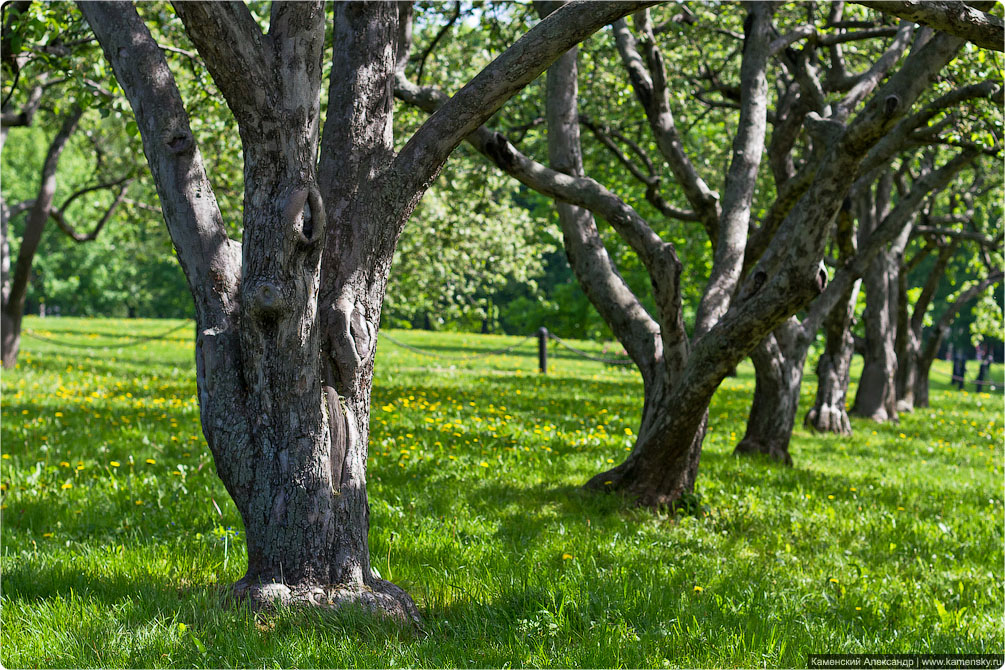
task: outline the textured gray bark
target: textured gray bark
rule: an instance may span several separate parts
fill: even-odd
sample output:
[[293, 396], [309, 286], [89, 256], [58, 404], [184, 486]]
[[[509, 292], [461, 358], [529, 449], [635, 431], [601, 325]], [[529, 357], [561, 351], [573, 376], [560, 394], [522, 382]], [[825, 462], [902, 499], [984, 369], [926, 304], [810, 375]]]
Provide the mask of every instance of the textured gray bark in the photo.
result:
[[[998, 17], [970, 6], [965, 2], [948, 2], [929, 0], [856, 0], [857, 4], [861, 4], [895, 16], [940, 30], [970, 41], [981, 47], [998, 51], [1005, 51], [1005, 23]], [[994, 3], [983, 3], [988, 6]]]
[[906, 263], [899, 268], [898, 285], [898, 311], [896, 348], [897, 362], [896, 391], [898, 412], [910, 412], [914, 409], [922, 362], [922, 345], [924, 316], [935, 295], [941, 279], [958, 246], [957, 240], [940, 248], [936, 261], [926, 280], [921, 293], [909, 311], [907, 301], [907, 291], [908, 267]]
[[[854, 340], [851, 330], [861, 280], [857, 278], [841, 295], [821, 322], [825, 337], [825, 348], [817, 362], [816, 371], [818, 383], [815, 401], [804, 420], [805, 425], [819, 431], [848, 435], [853, 432], [846, 406], [852, 356], [854, 352]], [[835, 292], [841, 289], [844, 280], [843, 274], [851, 272], [850, 262], [854, 259], [857, 249], [853, 216], [850, 207], [843, 207], [837, 219], [835, 239], [838, 250], [838, 263], [847, 268], [838, 272], [828, 291]]]
[[453, 148], [554, 59], [594, 30], [647, 3], [579, 3], [543, 21], [488, 67], [415, 133], [399, 154], [392, 152], [392, 95], [398, 43], [407, 42], [407, 32], [399, 30], [399, 11], [408, 15], [410, 7], [393, 3], [336, 3], [328, 117], [320, 134], [320, 92], [325, 20], [321, 2], [273, 3], [268, 34], [262, 34], [247, 8], [240, 3], [180, 2], [174, 6], [238, 122], [244, 154], [243, 244], [229, 240], [181, 99], [161, 51], [130, 4], [82, 2], [81, 6], [134, 109], [170, 233], [196, 303], [196, 363], [202, 425], [220, 476], [244, 519], [249, 568], [232, 593], [261, 606], [274, 601], [329, 606], [357, 603], [405, 621], [419, 622], [417, 610], [405, 591], [372, 575], [367, 540], [369, 523], [365, 473], [373, 367], [381, 305], [395, 243], [411, 211]]
[[762, 341], [750, 354], [755, 368], [755, 389], [744, 436], [734, 449], [734, 455], [761, 454], [790, 466], [794, 463], [788, 449], [798, 408], [803, 371], [810, 340], [798, 321], [793, 316]]
[[895, 378], [897, 366], [895, 346], [896, 328], [897, 281], [898, 255], [896, 251], [886, 250], [876, 258], [864, 278], [866, 306], [863, 316], [865, 327], [865, 351], [862, 371], [852, 409], [853, 414], [879, 422], [897, 421]]

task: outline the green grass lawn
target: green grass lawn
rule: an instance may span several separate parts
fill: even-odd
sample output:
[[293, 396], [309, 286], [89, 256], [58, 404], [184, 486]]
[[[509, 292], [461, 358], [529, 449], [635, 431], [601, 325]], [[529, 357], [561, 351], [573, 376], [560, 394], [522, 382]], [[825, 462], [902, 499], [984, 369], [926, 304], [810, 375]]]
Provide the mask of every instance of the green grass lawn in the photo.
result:
[[[749, 362], [723, 384], [714, 401], [697, 487], [708, 513], [677, 518], [625, 507], [615, 496], [587, 495], [578, 488], [590, 476], [620, 460], [630, 446], [641, 408], [641, 380], [635, 372], [582, 360], [552, 348], [549, 375], [539, 376], [533, 340], [508, 355], [462, 360], [428, 358], [380, 341], [375, 385], [369, 478], [372, 565], [414, 595], [428, 632], [420, 637], [356, 614], [283, 611], [260, 614], [220, 606], [219, 588], [241, 577], [245, 560], [241, 520], [218, 479], [199, 427], [191, 329], [120, 348], [67, 348], [25, 336], [19, 368], [3, 373], [0, 659], [5, 667], [232, 667], [553, 666], [557, 667], [804, 666], [807, 653], [1001, 653], [1003, 649], [1003, 396], [948, 390], [949, 363], [936, 362], [931, 407], [887, 426], [854, 419], [854, 437], [816, 436], [798, 426], [793, 439], [794, 469], [730, 455], [743, 430], [754, 379]], [[28, 319], [25, 326], [36, 335], [93, 347], [132, 342], [121, 334], [163, 334], [181, 321]], [[410, 344], [455, 357], [502, 347], [518, 338], [390, 331]], [[809, 407], [817, 380], [808, 374], [802, 402]], [[599, 354], [600, 346], [581, 342], [575, 345]]]

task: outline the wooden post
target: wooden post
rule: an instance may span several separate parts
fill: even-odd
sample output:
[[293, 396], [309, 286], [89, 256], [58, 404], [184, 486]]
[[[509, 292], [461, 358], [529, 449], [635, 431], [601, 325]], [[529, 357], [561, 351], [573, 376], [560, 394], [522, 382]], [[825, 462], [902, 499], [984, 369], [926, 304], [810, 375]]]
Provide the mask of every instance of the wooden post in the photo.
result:
[[548, 332], [545, 327], [540, 327], [537, 333], [538, 337], [539, 369], [540, 373], [545, 374], [547, 373], [547, 346]]

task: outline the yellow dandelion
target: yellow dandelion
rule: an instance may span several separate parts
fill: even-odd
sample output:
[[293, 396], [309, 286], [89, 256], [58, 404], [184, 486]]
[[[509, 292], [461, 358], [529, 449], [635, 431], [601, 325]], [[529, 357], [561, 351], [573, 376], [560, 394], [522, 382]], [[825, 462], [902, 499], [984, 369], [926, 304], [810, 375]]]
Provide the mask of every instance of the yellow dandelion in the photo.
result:
[[832, 578], [829, 579], [829, 582], [837, 584], [840, 582], [837, 579], [832, 577]]
[[45, 538], [49, 538], [53, 537], [54, 534], [51, 532], [45, 532], [47, 533], [43, 533], [42, 537]]
[[562, 556], [562, 560], [569, 560], [574, 558], [575, 557], [571, 554], [567, 553], [563, 553]]
[[69, 482], [65, 482], [67, 483], [62, 484], [61, 489], [65, 490], [73, 487], [73, 484]]
[[484, 461], [483, 461], [479, 463], [480, 467], [486, 468], [488, 467], [488, 463]]
[[624, 428], [624, 433], [629, 436], [630, 436], [634, 433], [633, 432], [630, 428], [625, 427], [627, 428]]
[[117, 461], [111, 461], [110, 464], [113, 468], [117, 468], [120, 467], [120, 463]]
[[693, 591], [696, 593], [700, 593], [704, 591], [704, 588], [696, 585], [695, 587], [694, 585]]
[[835, 496], [833, 495], [829, 495], [827, 496], [829, 500], [834, 500], [835, 498]]
[[54, 415], [56, 417], [62, 417], [64, 413], [56, 411]]
[[604, 482], [605, 487], [613, 484], [613, 482], [612, 480], [608, 480]]
[[155, 459], [149, 458], [144, 461], [148, 464], [152, 464], [151, 465], [156, 463]]
[[68, 462], [64, 461], [63, 461], [59, 463], [60, 467], [70, 467], [70, 465]]
[[139, 506], [144, 504], [142, 500], [136, 500], [135, 503], [135, 505]]
[[11, 458], [9, 454], [3, 454], [1, 459], [8, 460]]

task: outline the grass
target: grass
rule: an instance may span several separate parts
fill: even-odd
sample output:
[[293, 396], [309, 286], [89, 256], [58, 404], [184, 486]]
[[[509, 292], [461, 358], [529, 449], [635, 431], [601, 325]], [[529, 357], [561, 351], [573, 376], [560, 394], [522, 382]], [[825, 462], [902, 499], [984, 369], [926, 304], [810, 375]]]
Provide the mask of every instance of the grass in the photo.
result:
[[[624, 456], [641, 408], [638, 374], [551, 351], [549, 375], [538, 375], [533, 341], [507, 355], [457, 361], [427, 358], [381, 342], [377, 363], [369, 471], [373, 567], [415, 596], [429, 633], [419, 637], [352, 612], [335, 615], [290, 610], [261, 614], [220, 606], [219, 587], [241, 577], [245, 558], [240, 519], [217, 477], [199, 428], [189, 328], [168, 335], [119, 349], [71, 349], [26, 337], [19, 368], [3, 375], [0, 660], [5, 667], [332, 667], [547, 666], [551, 667], [804, 666], [807, 653], [1001, 653], [1003, 649], [1003, 436], [1001, 395], [948, 390], [949, 363], [935, 364], [931, 409], [903, 416], [898, 425], [854, 421], [854, 437], [818, 436], [797, 427], [793, 441], [794, 469], [730, 455], [742, 432], [754, 379], [748, 363], [723, 384], [715, 399], [697, 487], [708, 514], [675, 518], [625, 507], [613, 496], [586, 495], [577, 486]], [[131, 342], [118, 335], [163, 333], [181, 322], [64, 319], [26, 320], [33, 334], [91, 346]], [[392, 331], [410, 344], [456, 356], [503, 347], [516, 338]], [[808, 374], [802, 402], [808, 408], [816, 380]], [[575, 344], [598, 354], [598, 345]]]

